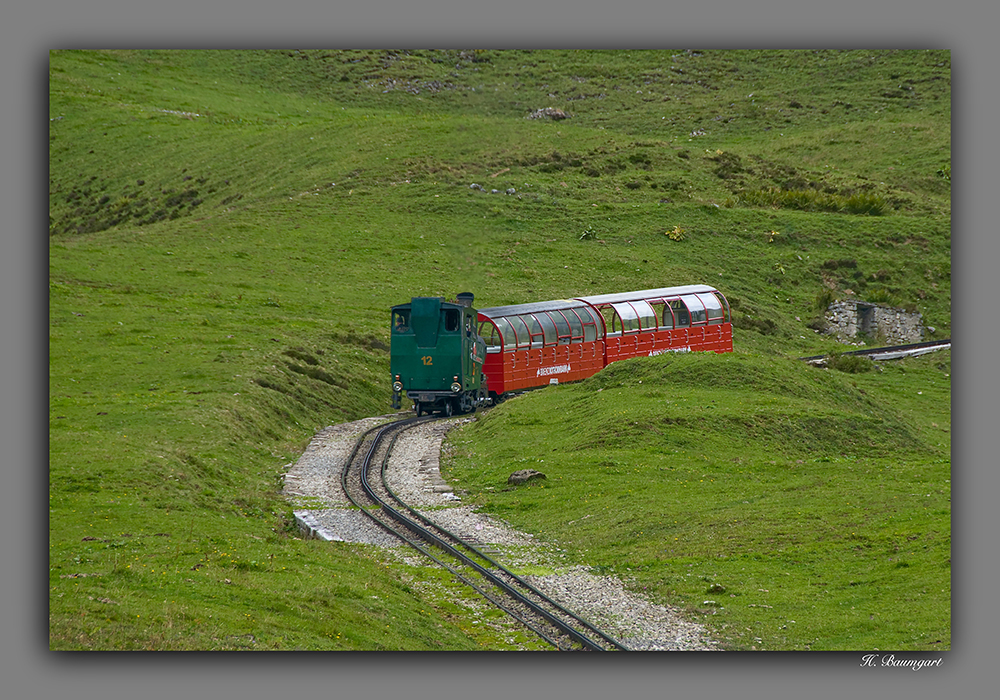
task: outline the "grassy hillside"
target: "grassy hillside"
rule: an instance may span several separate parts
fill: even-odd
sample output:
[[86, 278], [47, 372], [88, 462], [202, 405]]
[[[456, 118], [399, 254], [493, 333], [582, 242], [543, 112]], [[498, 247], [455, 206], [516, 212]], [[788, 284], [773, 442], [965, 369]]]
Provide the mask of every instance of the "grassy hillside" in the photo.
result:
[[[726, 356], [687, 354], [619, 362], [585, 382], [520, 396], [454, 437], [449, 474], [471, 500], [541, 538], [568, 548], [574, 559], [631, 581], [638, 590], [687, 608], [693, 615], [709, 621], [733, 649], [942, 649], [950, 645], [950, 598], [949, 353], [887, 366], [879, 376], [815, 370], [798, 361], [734, 353]], [[547, 478], [533, 487], [507, 487], [506, 476], [524, 467], [540, 470]]]
[[[653, 420], [679, 381], [652, 364], [637, 425], [690, 441], [693, 430], [721, 456], [749, 449], [760, 467], [766, 450], [799, 447], [803, 463], [852, 455], [886, 469], [904, 451], [938, 484], [948, 478], [948, 373], [926, 358], [917, 365], [941, 384], [935, 409], [913, 399], [897, 368], [854, 376], [772, 364], [840, 347], [820, 333], [820, 306], [834, 298], [864, 298], [919, 310], [939, 338], [950, 336], [950, 59], [941, 51], [596, 51], [290, 51], [59, 51], [50, 56], [50, 624], [53, 648], [439, 648], [476, 648], [500, 643], [422, 602], [398, 573], [343, 546], [296, 541], [289, 506], [278, 495], [281, 474], [322, 425], [389, 412], [387, 308], [415, 296], [474, 291], [481, 306], [694, 282], [716, 283], [734, 304], [736, 355], [744, 385], [720, 384], [722, 363], [683, 384], [688, 400], [720, 411], [667, 424]], [[589, 420], [559, 428], [587, 463], [614, 442], [596, 426], [615, 425], [615, 405], [584, 398], [612, 375], [528, 398], [528, 402], [575, 400]], [[660, 569], [641, 583], [667, 601], [692, 600]], [[520, 410], [519, 399], [457, 439], [484, 441], [472, 451], [485, 455], [488, 425]], [[826, 648], [869, 648], [873, 642], [845, 621]], [[591, 563], [618, 569], [649, 553], [598, 554]], [[768, 648], [802, 648], [820, 633], [778, 640], [758, 631]], [[466, 468], [462, 485], [485, 498], [486, 477]], [[362, 622], [375, 614], [409, 621], [383, 632]], [[947, 503], [935, 506], [934, 532], [949, 532]], [[566, 119], [527, 118], [545, 106], [564, 111]], [[571, 535], [551, 521], [546, 534], [573, 546]], [[807, 509], [825, 496], [819, 485], [802, 496]], [[947, 629], [947, 597], [938, 616], [928, 629]], [[921, 582], [939, 576], [913, 566], [905, 573]], [[786, 372], [801, 378], [792, 395], [782, 389]], [[658, 517], [660, 492], [638, 519]], [[377, 579], [385, 591], [368, 598], [363, 583]], [[780, 407], [779, 417], [764, 418], [760, 405]]]

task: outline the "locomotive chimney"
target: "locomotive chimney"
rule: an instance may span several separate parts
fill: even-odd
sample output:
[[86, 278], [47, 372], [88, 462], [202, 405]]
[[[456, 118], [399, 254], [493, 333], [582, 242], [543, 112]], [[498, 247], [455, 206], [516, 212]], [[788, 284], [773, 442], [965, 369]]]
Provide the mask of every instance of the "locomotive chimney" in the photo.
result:
[[466, 307], [472, 308], [474, 298], [474, 294], [470, 292], [465, 292], [457, 294], [457, 299], [458, 303]]

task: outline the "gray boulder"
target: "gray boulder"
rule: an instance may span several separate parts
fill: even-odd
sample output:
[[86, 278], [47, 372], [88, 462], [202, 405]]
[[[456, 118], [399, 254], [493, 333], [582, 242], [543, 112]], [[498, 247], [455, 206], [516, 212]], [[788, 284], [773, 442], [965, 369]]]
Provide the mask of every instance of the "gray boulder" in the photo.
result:
[[534, 480], [547, 479], [546, 475], [534, 469], [525, 469], [512, 473], [508, 478], [508, 484], [515, 485], [519, 485]]

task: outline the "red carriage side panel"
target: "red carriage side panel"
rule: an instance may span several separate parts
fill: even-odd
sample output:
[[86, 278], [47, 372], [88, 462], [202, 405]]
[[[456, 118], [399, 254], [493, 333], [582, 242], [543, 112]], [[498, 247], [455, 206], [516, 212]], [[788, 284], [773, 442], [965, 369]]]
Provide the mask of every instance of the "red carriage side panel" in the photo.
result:
[[728, 305], [723, 295], [713, 288], [705, 285], [689, 285], [680, 287], [664, 288], [579, 298], [598, 309], [604, 322], [606, 341], [606, 363], [633, 357], [654, 355], [666, 352], [705, 351], [732, 352], [732, 333]]
[[706, 285], [685, 286], [490, 308], [479, 310], [479, 332], [488, 346], [484, 368], [490, 393], [496, 395], [560, 382], [573, 381], [591, 376], [611, 362], [632, 357], [656, 355], [665, 352], [709, 351], [732, 352], [732, 331], [728, 303], [720, 292]]
[[[603, 331], [599, 314], [585, 303], [575, 299], [480, 309], [480, 333], [486, 340], [489, 347], [485, 371], [490, 378], [489, 385], [492, 394], [543, 386], [556, 382], [575, 381], [592, 375], [605, 366]], [[494, 374], [500, 377], [496, 382], [493, 378]]]

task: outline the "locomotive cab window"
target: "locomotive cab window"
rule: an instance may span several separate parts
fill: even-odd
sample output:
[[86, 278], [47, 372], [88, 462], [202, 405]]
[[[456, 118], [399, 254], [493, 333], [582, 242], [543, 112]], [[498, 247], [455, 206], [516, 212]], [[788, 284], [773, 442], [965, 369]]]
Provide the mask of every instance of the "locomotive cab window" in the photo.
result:
[[444, 319], [444, 329], [448, 332], [454, 332], [459, 330], [460, 326], [461, 312], [457, 309], [445, 309], [443, 313]]
[[410, 315], [410, 311], [408, 310], [399, 310], [393, 312], [393, 318], [392, 327], [394, 333], [410, 333], [411, 331], [409, 320]]

